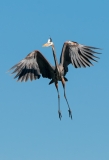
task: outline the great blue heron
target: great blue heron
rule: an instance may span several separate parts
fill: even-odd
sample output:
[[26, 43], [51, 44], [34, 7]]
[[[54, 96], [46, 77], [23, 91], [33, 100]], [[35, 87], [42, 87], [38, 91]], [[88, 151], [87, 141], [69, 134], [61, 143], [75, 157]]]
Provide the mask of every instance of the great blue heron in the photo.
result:
[[68, 65], [71, 64], [76, 68], [85, 67], [89, 67], [93, 65], [91, 62], [91, 61], [95, 61], [97, 62], [95, 54], [99, 53], [94, 51], [94, 50], [99, 48], [92, 47], [79, 44], [77, 42], [71, 41], [66, 41], [63, 45], [63, 46], [60, 58], [60, 63], [58, 63], [56, 56], [54, 44], [51, 38], [49, 38], [47, 43], [43, 45], [43, 47], [47, 47], [51, 46], [55, 63], [55, 66], [52, 66], [41, 53], [40, 51], [36, 50], [35, 50], [27, 55], [26, 57], [17, 64], [10, 68], [15, 70], [11, 74], [16, 73], [15, 77], [13, 78], [18, 78], [18, 81], [24, 81], [26, 82], [29, 78], [31, 81], [34, 80], [39, 79], [41, 74], [43, 78], [48, 78], [52, 80], [48, 83], [50, 84], [54, 83], [58, 93], [58, 112], [60, 120], [61, 120], [62, 115], [60, 109], [60, 97], [58, 87], [58, 81], [61, 81], [63, 86], [64, 92], [64, 96], [66, 100], [68, 107], [69, 116], [72, 120], [72, 112], [69, 105], [66, 95], [65, 90], [65, 81], [67, 81], [67, 79], [65, 76], [68, 71]]

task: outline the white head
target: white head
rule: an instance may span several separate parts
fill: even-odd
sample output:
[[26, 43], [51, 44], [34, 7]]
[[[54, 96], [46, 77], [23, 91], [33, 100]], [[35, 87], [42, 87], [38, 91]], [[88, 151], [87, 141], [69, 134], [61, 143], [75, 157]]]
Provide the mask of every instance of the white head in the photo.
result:
[[50, 37], [47, 42], [47, 43], [44, 44], [43, 47], [48, 47], [53, 45], [52, 39]]

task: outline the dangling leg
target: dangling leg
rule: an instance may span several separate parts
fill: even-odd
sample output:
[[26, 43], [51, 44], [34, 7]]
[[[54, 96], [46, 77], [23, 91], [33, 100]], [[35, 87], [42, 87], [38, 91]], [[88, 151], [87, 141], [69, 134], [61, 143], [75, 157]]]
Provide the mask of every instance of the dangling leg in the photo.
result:
[[60, 120], [61, 120], [62, 116], [60, 109], [60, 97], [58, 87], [58, 82], [55, 82], [55, 86], [57, 90], [58, 94], [58, 112]]
[[72, 120], [72, 112], [69, 105], [66, 95], [65, 90], [65, 81], [63, 77], [62, 78], [62, 83], [64, 90], [64, 97], [65, 97], [69, 110], [68, 108], [69, 116], [69, 118], [70, 116]]

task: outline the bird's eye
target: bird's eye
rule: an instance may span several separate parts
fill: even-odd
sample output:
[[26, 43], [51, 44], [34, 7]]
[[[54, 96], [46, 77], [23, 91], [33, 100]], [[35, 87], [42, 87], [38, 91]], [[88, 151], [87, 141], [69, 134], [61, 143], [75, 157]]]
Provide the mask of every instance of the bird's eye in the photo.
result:
[[48, 39], [48, 44], [50, 41], [50, 39]]

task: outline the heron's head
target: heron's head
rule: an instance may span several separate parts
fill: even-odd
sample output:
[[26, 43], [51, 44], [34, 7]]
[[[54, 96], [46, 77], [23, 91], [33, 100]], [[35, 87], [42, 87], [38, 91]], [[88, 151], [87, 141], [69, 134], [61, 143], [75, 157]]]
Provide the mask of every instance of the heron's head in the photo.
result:
[[44, 44], [43, 47], [48, 47], [53, 45], [52, 39], [50, 37], [47, 42], [47, 43]]

